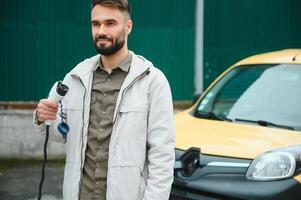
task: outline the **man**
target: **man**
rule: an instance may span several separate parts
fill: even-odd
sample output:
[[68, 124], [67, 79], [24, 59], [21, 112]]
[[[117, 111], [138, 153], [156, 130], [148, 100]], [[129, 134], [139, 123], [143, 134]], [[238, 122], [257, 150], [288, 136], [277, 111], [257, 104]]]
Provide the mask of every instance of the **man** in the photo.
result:
[[58, 132], [56, 127], [60, 120], [56, 118], [58, 110], [58, 104], [45, 98], [39, 101], [34, 117], [35, 127], [41, 132], [45, 132], [45, 120], [57, 120], [49, 129], [52, 139], [66, 142], [66, 160], [63, 189], [64, 200], [86, 199], [113, 200], [168, 200], [170, 189], [173, 180], [174, 146], [173, 113], [171, 94], [169, 86], [165, 76], [146, 59], [129, 51], [127, 45], [127, 40], [133, 25], [130, 17], [131, 11], [127, 0], [92, 0], [92, 6], [91, 17], [92, 35], [95, 47], [99, 54], [80, 63], [70, 72], [66, 75], [63, 82], [69, 86], [69, 90], [62, 103], [67, 113], [67, 119], [70, 129], [66, 141]]

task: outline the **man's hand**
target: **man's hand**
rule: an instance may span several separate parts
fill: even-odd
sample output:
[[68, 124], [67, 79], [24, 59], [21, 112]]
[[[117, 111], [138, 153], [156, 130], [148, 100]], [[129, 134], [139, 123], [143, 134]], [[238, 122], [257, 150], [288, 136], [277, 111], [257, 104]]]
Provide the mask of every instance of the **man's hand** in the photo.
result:
[[40, 123], [42, 123], [47, 120], [55, 120], [56, 118], [57, 113], [58, 109], [58, 103], [57, 103], [54, 101], [47, 99], [41, 99], [38, 104], [37, 106], [37, 110], [36, 112], [37, 118]]

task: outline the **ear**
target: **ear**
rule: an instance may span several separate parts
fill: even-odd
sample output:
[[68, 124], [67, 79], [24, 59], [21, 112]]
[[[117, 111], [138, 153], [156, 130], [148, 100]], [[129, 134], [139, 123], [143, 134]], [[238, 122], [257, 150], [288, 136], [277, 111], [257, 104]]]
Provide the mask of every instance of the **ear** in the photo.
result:
[[132, 30], [133, 24], [132, 20], [129, 19], [127, 22], [126, 26], [127, 30], [127, 31], [128, 36], [130, 34]]

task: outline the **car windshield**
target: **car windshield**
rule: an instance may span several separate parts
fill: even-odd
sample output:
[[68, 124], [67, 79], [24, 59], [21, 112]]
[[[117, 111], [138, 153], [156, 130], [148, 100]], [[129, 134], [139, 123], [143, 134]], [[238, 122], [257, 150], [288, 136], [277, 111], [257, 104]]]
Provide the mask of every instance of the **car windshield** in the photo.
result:
[[285, 64], [278, 64], [276, 65], [246, 65], [237, 67], [228, 72], [222, 79], [220, 79], [202, 99], [198, 105], [194, 114], [196, 117], [245, 123], [253, 123], [259, 125], [296, 130], [301, 130], [301, 65]]

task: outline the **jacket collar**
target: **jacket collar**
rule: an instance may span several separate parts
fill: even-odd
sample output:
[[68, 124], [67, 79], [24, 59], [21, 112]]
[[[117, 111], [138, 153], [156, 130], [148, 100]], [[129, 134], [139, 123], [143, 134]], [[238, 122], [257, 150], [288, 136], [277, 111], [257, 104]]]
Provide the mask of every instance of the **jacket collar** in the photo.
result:
[[[100, 55], [96, 55], [92, 57], [87, 59], [80, 63], [70, 72], [71, 76], [74, 76], [79, 77], [85, 87], [85, 88], [89, 88], [90, 84], [92, 84], [92, 80], [93, 72], [97, 67], [97, 63], [100, 59]], [[139, 76], [149, 68], [149, 67], [153, 65], [147, 60], [141, 56], [136, 55], [134, 52], [130, 51], [129, 52], [132, 56], [131, 66], [127, 76], [122, 85], [121, 90], [122, 91], [137, 77]]]
[[132, 55], [131, 67], [130, 68], [127, 76], [122, 85], [121, 90], [121, 91], [134, 81], [134, 79], [142, 74], [149, 69], [149, 68], [152, 64], [144, 58], [135, 54], [131, 51], [130, 52]]

